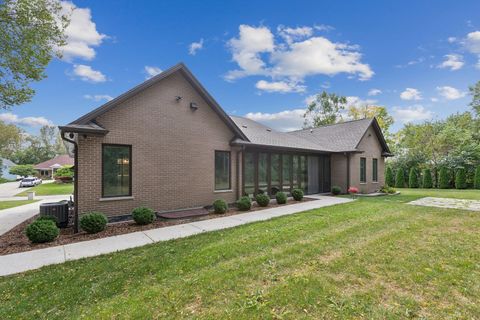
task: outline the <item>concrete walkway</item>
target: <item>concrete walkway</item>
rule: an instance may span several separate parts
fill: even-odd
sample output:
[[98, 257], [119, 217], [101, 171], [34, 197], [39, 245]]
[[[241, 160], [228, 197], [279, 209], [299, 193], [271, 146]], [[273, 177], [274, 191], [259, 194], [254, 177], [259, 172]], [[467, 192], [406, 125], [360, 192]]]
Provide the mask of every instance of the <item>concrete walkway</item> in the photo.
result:
[[[2, 210], [0, 210], [0, 236], [7, 232], [19, 224], [39, 213], [39, 204], [47, 202], [55, 202], [69, 199], [69, 195], [59, 195], [55, 196], [38, 196], [34, 198], [40, 201], [20, 206]], [[26, 197], [15, 197], [10, 200], [26, 200]], [[6, 201], [11, 198], [2, 198], [0, 201]]]
[[447, 198], [426, 197], [409, 202], [408, 204], [415, 205], [433, 207], [446, 208], [467, 210], [474, 211], [480, 211], [480, 200], [471, 200], [463, 199]]
[[253, 211], [235, 215], [205, 220], [137, 232], [53, 247], [8, 255], [0, 256], [0, 276], [9, 275], [39, 268], [43, 266], [62, 263], [68, 261], [110, 253], [131, 248], [138, 247], [157, 242], [186, 237], [201, 233], [229, 228], [254, 222], [268, 220], [277, 217], [294, 214], [304, 211], [350, 202], [354, 200], [344, 198], [325, 196], [315, 196], [316, 200], [267, 209], [259, 211]]

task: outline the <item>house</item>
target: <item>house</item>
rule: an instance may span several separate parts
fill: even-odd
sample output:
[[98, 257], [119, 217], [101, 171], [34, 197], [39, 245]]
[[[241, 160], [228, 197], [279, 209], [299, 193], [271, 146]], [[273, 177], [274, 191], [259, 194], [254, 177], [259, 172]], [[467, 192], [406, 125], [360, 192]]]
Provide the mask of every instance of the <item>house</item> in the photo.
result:
[[74, 159], [67, 154], [63, 155], [59, 155], [51, 159], [35, 165], [34, 168], [38, 172], [38, 176], [45, 179], [49, 179], [53, 178], [56, 170], [62, 167], [67, 165], [72, 166], [74, 165]]
[[358, 187], [363, 192], [371, 192], [380, 188], [384, 183], [384, 159], [391, 154], [377, 122], [374, 118], [341, 123], [314, 129], [289, 132], [280, 132], [248, 119], [240, 117], [229, 117], [184, 64], [178, 64], [128, 91], [67, 125], [60, 127], [63, 139], [75, 145], [76, 186], [75, 190], [76, 208], [80, 214], [91, 211], [100, 211], [110, 216], [130, 213], [134, 207], [147, 206], [159, 212], [210, 205], [216, 199], [221, 198], [231, 203], [244, 194], [253, 195], [261, 190], [272, 196], [279, 190], [289, 192], [293, 188], [302, 188], [307, 194], [329, 192], [332, 185], [339, 185], [345, 193], [349, 185]]
[[17, 166], [16, 165], [16, 164], [10, 160], [5, 158], [1, 158], [1, 166], [2, 164], [1, 173], [1, 177], [8, 180], [17, 180], [19, 177], [17, 175], [11, 174], [9, 172], [11, 167]]

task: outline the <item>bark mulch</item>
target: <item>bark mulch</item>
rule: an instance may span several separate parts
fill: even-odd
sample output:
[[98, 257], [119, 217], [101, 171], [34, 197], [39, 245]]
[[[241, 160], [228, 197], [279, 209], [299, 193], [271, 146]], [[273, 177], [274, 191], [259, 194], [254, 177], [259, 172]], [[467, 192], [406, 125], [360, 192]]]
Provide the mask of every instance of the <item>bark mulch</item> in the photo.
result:
[[[181, 224], [196, 221], [204, 220], [221, 217], [234, 215], [245, 212], [231, 207], [228, 212], [224, 214], [215, 214], [211, 211], [206, 215], [181, 219], [168, 219], [170, 220], [158, 219], [151, 224], [142, 226], [136, 224], [132, 221], [119, 222], [108, 224], [106, 230], [95, 234], [88, 234], [82, 231], [75, 234], [72, 227], [60, 229], [60, 235], [52, 242], [40, 244], [34, 244], [29, 241], [25, 234], [25, 229], [27, 225], [35, 220], [37, 215], [25, 221], [1, 236], [0, 237], [0, 255], [4, 255], [21, 252], [73, 243], [129, 233]], [[282, 205], [272, 203], [267, 207], [260, 207], [254, 204], [250, 211], [258, 211], [270, 208], [298, 203], [297, 201], [289, 199], [286, 204]], [[304, 197], [301, 202], [312, 201], [313, 199]]]

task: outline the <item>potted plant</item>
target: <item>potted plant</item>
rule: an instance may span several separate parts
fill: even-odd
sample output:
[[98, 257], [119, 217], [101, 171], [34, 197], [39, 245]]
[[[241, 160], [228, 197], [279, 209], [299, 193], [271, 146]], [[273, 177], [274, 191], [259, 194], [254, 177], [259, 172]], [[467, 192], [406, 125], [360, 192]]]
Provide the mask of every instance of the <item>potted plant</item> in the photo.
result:
[[357, 198], [356, 197], [356, 195], [359, 191], [358, 188], [351, 186], [348, 189], [348, 193], [351, 194], [353, 199]]

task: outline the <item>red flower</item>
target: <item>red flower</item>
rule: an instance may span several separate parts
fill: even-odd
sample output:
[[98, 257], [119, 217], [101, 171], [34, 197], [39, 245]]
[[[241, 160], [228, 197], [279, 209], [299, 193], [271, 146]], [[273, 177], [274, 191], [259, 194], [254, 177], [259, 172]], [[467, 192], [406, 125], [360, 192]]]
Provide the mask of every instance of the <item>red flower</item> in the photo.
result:
[[354, 193], [352, 194], [358, 193], [359, 189], [358, 191], [358, 188], [354, 187], [349, 187], [348, 190], [349, 193]]

